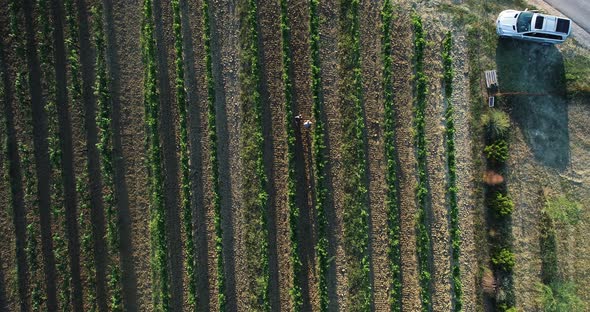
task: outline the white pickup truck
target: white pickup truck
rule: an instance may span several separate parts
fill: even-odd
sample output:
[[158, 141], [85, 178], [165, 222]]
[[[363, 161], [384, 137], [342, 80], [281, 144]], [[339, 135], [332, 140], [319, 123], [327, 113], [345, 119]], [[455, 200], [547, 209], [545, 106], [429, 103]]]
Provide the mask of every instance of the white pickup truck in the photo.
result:
[[498, 35], [503, 38], [512, 38], [533, 41], [548, 44], [562, 43], [571, 34], [571, 20], [566, 18], [559, 17], [537, 13], [537, 12], [525, 10], [526, 11], [506, 10], [501, 12], [496, 21], [496, 30]]

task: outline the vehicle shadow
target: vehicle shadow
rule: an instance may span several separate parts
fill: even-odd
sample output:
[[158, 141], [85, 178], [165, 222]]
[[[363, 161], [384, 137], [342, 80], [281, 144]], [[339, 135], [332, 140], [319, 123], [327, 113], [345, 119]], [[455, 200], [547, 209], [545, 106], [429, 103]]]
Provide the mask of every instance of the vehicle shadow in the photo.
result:
[[523, 132], [526, 141], [537, 160], [544, 165], [560, 170], [564, 170], [570, 162], [569, 133], [568, 126], [568, 104], [563, 56], [555, 46], [544, 46], [539, 44], [507, 39], [499, 39], [496, 51], [496, 58], [499, 88], [498, 101], [501, 105], [506, 105], [513, 119]]

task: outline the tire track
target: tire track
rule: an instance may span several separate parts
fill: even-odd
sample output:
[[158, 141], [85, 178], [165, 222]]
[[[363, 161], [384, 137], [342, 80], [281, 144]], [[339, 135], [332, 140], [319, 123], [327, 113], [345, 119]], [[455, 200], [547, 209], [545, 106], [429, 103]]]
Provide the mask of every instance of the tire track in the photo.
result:
[[172, 32], [172, 15], [170, 1], [154, 0], [155, 40], [156, 44], [158, 71], [158, 83], [160, 107], [160, 134], [163, 158], [164, 180], [164, 198], [166, 210], [166, 216], [168, 247], [168, 265], [170, 276], [171, 310], [178, 311], [182, 309], [183, 295], [183, 269], [184, 265], [182, 255], [181, 222], [179, 206], [179, 170], [177, 150], [177, 128], [175, 120], [178, 120], [175, 99], [175, 93], [169, 82], [175, 80], [173, 58], [174, 60], [174, 36]]
[[239, 21], [235, 1], [227, 0], [213, 0], [211, 4], [211, 18], [213, 65], [213, 74], [215, 82], [217, 126], [219, 143], [219, 162], [222, 223], [224, 248], [223, 253], [225, 267], [226, 283], [227, 310], [233, 311], [245, 309], [248, 279], [244, 273], [246, 255], [243, 233], [244, 233], [242, 197], [241, 191], [243, 166], [239, 156], [242, 144], [240, 139], [241, 135], [242, 112], [239, 100], [239, 92], [240, 88], [238, 80], [239, 64]]
[[[82, 298], [82, 289], [80, 273], [80, 246], [78, 234], [77, 219], [77, 198], [74, 165], [71, 122], [68, 99], [68, 89], [66, 71], [66, 55], [63, 24], [64, 24], [64, 12], [63, 3], [58, 0], [51, 0], [51, 12], [53, 19], [53, 30], [56, 91], [56, 100], [59, 129], [59, 138], [61, 154], [61, 175], [63, 186], [63, 202], [65, 210], [65, 218], [66, 228], [62, 230], [67, 237], [67, 246], [69, 257], [69, 265], [71, 282], [70, 286], [71, 294], [71, 308], [76, 311], [81, 311], [83, 307]], [[62, 304], [69, 306], [70, 302]]]
[[31, 100], [33, 121], [33, 138], [35, 166], [37, 179], [38, 204], [40, 229], [41, 229], [41, 247], [44, 265], [43, 265], [45, 280], [46, 307], [49, 311], [53, 311], [57, 309], [56, 282], [56, 271], [55, 260], [53, 249], [50, 208], [51, 204], [49, 183], [50, 179], [50, 168], [47, 137], [48, 137], [48, 124], [43, 95], [41, 79], [41, 70], [35, 42], [35, 33], [33, 17], [33, 5], [32, 0], [24, 0], [23, 3], [26, 37], [26, 52], [28, 63], [29, 87], [31, 96]]
[[121, 257], [124, 304], [126, 311], [145, 311], [153, 309], [151, 286], [149, 215], [149, 199], [147, 173], [145, 161], [145, 132], [142, 82], [143, 74], [143, 66], [141, 60], [140, 36], [142, 16], [142, 2], [138, 0], [130, 1], [119, 1], [103, 0], [106, 23], [107, 53], [107, 62], [111, 79], [111, 91], [113, 107], [113, 151], [115, 155], [115, 187], [119, 212], [121, 243]]
[[399, 34], [392, 44], [394, 70], [396, 74], [393, 79], [394, 89], [394, 100], [397, 118], [400, 122], [396, 123], [396, 143], [399, 160], [398, 167], [400, 192], [400, 224], [401, 231], [400, 235], [402, 290], [402, 306], [404, 311], [419, 311], [421, 307], [420, 296], [420, 287], [418, 281], [415, 225], [417, 210], [414, 187], [418, 184], [415, 171], [416, 159], [415, 155], [412, 125], [413, 115], [413, 87], [411, 79], [406, 77], [412, 77], [413, 71], [411, 60], [413, 32], [408, 12], [404, 9], [400, 9], [398, 17], [394, 20], [392, 33]]
[[259, 4], [258, 17], [258, 26], [261, 66], [261, 93], [263, 104], [263, 134], [265, 138], [264, 161], [268, 166], [266, 173], [269, 179], [267, 190], [269, 197], [268, 224], [269, 242], [269, 261], [270, 283], [269, 283], [271, 310], [292, 310], [289, 293], [293, 270], [289, 258], [291, 250], [289, 238], [289, 212], [287, 202], [287, 189], [288, 169], [285, 118], [284, 93], [284, 86], [282, 82], [283, 69], [280, 24], [280, 7], [278, 1]]
[[94, 67], [94, 61], [95, 53], [90, 40], [89, 20], [88, 11], [88, 4], [95, 4], [99, 2], [95, 0], [90, 0], [90, 3], [83, 0], [76, 0], [77, 13], [77, 17], [79, 28], [80, 58], [82, 82], [82, 100], [84, 108], [84, 123], [87, 125], [85, 131], [85, 137], [86, 141], [85, 148], [87, 160], [91, 213], [90, 217], [92, 225], [93, 243], [93, 254], [95, 269], [96, 299], [98, 311], [103, 312], [107, 312], [106, 285], [106, 246], [104, 240], [102, 239], [105, 235], [105, 229], [104, 225], [105, 221], [102, 199], [102, 178], [100, 172], [100, 168], [98, 150], [96, 145], [98, 141], [98, 135], [95, 117], [96, 111], [96, 106], [93, 87], [95, 74]]
[[388, 254], [389, 243], [388, 222], [388, 213], [386, 205], [387, 184], [385, 175], [387, 172], [383, 132], [382, 128], [384, 111], [382, 81], [381, 46], [381, 26], [380, 7], [369, 2], [362, 1], [360, 9], [361, 54], [361, 68], [363, 75], [363, 98], [366, 128], [367, 146], [368, 152], [366, 153], [368, 169], [367, 174], [369, 178], [370, 230], [370, 238], [369, 249], [372, 261], [371, 273], [373, 296], [373, 309], [377, 311], [387, 311], [389, 307], [389, 295], [391, 275], [388, 265], [390, 260]]

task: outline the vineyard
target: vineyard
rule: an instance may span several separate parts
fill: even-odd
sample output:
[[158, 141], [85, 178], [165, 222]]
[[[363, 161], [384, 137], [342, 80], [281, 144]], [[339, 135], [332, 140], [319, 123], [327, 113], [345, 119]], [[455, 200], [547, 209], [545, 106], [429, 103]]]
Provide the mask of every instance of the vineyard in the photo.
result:
[[[590, 295], [582, 286], [590, 279], [571, 273], [590, 269], [568, 238], [581, 231], [590, 210], [583, 203], [583, 194], [590, 194], [590, 184], [581, 165], [590, 155], [589, 145], [574, 145], [564, 168], [542, 162], [519, 105], [530, 105], [524, 97], [498, 96], [496, 108], [487, 107], [483, 70], [498, 67], [502, 87], [528, 89], [508, 61], [536, 57], [514, 43], [498, 41], [493, 28], [494, 15], [502, 9], [527, 6], [522, 0], [490, 4], [484, 1], [236, 0], [6, 0], [0, 7], [0, 255], [0, 311], [427, 311], [538, 311], [567, 294], [575, 302], [567, 307], [584, 309]], [[583, 138], [588, 98], [582, 68], [568, 62], [588, 63], [588, 50], [570, 43], [544, 52], [559, 61], [549, 64], [553, 76], [563, 75], [562, 91], [542, 80], [554, 103], [573, 103], [569, 138]], [[518, 169], [522, 162], [533, 174]]]

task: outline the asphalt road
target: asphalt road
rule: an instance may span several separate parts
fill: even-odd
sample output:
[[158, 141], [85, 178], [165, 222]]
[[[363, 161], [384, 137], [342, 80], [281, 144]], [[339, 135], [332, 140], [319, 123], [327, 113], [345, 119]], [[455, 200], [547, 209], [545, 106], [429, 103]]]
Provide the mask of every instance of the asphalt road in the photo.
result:
[[590, 33], [590, 0], [543, 0], [564, 14], [571, 19], [582, 28], [587, 32]]

